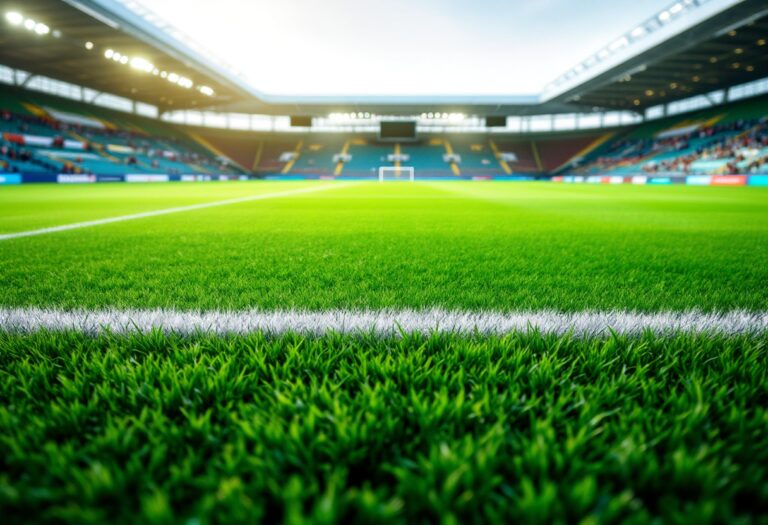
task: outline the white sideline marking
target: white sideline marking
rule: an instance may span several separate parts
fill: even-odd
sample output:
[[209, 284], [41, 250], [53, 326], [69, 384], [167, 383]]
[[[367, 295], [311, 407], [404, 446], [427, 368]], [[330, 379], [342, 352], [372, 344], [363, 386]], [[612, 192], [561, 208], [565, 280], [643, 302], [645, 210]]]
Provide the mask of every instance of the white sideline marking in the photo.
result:
[[680, 332], [732, 335], [741, 334], [763, 334], [768, 332], [768, 312], [733, 311], [720, 313], [684, 312], [639, 313], [635, 312], [583, 312], [567, 313], [551, 311], [525, 312], [475, 312], [434, 309], [426, 310], [344, 310], [308, 311], [294, 310], [223, 312], [195, 312], [158, 309], [154, 310], [84, 310], [68, 311], [39, 308], [0, 308], [0, 330], [27, 332], [43, 329], [52, 330], [76, 330], [91, 334], [148, 332], [154, 329], [181, 334], [206, 333], [220, 335], [259, 332], [278, 334], [293, 332], [312, 335], [320, 335], [327, 332], [348, 333], [371, 333], [381, 336], [397, 335], [402, 332], [427, 334], [436, 332], [447, 333], [494, 335], [535, 330], [548, 334], [572, 334], [580, 337], [606, 335], [613, 331], [622, 335], [637, 335], [649, 330], [659, 335]]
[[76, 229], [132, 220], [190, 211], [246, 202], [291, 196], [306, 193], [310, 193], [348, 186], [355, 183], [334, 183], [320, 186], [254, 195], [236, 198], [157, 210], [76, 223], [12, 233], [0, 234], [0, 241]]

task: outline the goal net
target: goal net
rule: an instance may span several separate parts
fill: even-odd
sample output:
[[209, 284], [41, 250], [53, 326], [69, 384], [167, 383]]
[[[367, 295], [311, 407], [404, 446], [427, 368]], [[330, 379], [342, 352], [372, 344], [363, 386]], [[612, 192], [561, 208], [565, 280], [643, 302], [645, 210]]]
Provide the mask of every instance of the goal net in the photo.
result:
[[415, 171], [413, 167], [409, 166], [402, 166], [398, 167], [394, 166], [383, 166], [378, 168], [378, 174], [379, 182], [390, 181], [408, 181], [413, 182], [415, 179]]

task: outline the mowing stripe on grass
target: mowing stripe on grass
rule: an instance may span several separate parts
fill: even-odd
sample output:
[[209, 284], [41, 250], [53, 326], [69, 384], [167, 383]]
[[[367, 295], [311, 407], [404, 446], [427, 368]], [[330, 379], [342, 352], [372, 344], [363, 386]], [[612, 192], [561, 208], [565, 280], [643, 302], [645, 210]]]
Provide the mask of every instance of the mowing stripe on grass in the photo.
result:
[[560, 335], [570, 333], [582, 337], [611, 334], [636, 335], [649, 330], [657, 334], [689, 333], [735, 334], [762, 334], [768, 332], [768, 312], [729, 311], [720, 313], [688, 312], [663, 312], [655, 313], [586, 311], [570, 313], [550, 311], [528, 312], [453, 311], [437, 309], [421, 310], [346, 310], [307, 311], [295, 310], [224, 312], [187, 312], [163, 309], [151, 310], [128, 309], [124, 310], [68, 311], [39, 308], [0, 308], [0, 330], [28, 332], [42, 329], [53, 330], [74, 330], [94, 334], [110, 331], [114, 333], [148, 332], [154, 329], [183, 334], [202, 332], [219, 335], [261, 332], [274, 334], [297, 333], [320, 335], [327, 332], [350, 333], [371, 333], [381, 336], [397, 335], [402, 332], [427, 334], [436, 332], [445, 333], [496, 335], [514, 332], [539, 331], [543, 333]]
[[348, 186], [355, 183], [335, 183], [326, 185], [254, 195], [224, 200], [150, 211], [89, 221], [75, 223], [32, 230], [5, 234], [0, 234], [0, 241], [12, 239], [39, 235], [95, 226], [183, 212], [191, 211], [240, 203], [284, 197], [316, 192]]

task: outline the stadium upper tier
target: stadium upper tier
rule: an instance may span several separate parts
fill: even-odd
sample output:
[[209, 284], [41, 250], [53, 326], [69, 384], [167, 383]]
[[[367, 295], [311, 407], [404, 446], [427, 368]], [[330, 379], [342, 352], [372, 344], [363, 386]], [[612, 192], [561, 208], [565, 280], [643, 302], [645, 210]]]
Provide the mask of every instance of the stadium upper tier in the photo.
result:
[[557, 176], [556, 180], [597, 182], [605, 178], [615, 183], [640, 176], [679, 178], [702, 175], [756, 175], [768, 173], [768, 96], [620, 128], [558, 133], [507, 134], [493, 133], [439, 133], [422, 135], [416, 142], [384, 143], [371, 133], [254, 132], [221, 130], [173, 124], [35, 92], [6, 87], [0, 93], [0, 172], [14, 176], [1, 179], [6, 182], [121, 180], [192, 180], [254, 176], [274, 178], [376, 178], [380, 167], [413, 166], [418, 178], [477, 179], [507, 179]]

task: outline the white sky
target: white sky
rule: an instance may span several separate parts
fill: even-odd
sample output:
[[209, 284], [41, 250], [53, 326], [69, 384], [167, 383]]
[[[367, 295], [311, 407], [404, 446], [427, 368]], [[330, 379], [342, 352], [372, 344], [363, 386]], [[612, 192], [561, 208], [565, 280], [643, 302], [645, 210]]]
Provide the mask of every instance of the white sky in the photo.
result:
[[216, 0], [144, 0], [140, 2], [199, 42], [203, 46], [240, 70], [257, 91], [279, 95], [512, 95], [540, 93], [544, 85], [609, 42], [673, 2], [669, 0]]

